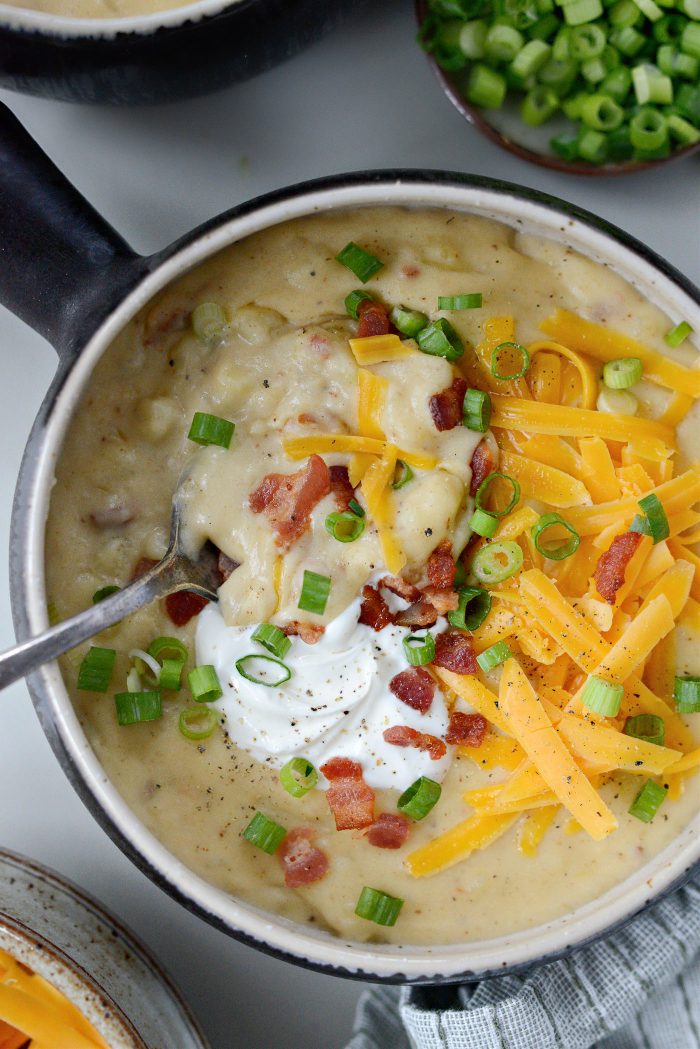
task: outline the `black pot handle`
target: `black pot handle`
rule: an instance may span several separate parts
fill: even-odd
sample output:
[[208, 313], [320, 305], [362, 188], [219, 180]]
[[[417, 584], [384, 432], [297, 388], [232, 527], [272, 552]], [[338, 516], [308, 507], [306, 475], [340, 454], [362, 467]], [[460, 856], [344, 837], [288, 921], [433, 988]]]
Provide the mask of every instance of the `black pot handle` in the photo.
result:
[[147, 259], [137, 254], [74, 188], [29, 135], [9, 109], [0, 102], [0, 301], [53, 344], [60, 356], [72, 356], [148, 269]]

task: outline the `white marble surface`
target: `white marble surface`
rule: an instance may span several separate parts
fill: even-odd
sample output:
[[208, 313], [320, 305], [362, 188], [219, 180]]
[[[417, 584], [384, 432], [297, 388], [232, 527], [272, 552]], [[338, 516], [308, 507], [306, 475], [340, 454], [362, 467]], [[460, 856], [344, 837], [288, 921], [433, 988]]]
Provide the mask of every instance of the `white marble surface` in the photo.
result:
[[[546, 190], [592, 210], [634, 233], [700, 284], [700, 157], [626, 178], [568, 178], [525, 164], [477, 136], [448, 104], [414, 44], [412, 5], [406, 0], [374, 0], [364, 16], [309, 51], [271, 73], [208, 98], [171, 106], [131, 111], [86, 108], [2, 93], [4, 99], [68, 176], [139, 251], [151, 252], [218, 212], [266, 190], [323, 174], [374, 167], [434, 167], [491, 175]], [[44, 861], [94, 893], [139, 932], [171, 970], [194, 1007], [216, 1049], [340, 1049], [349, 1036], [359, 985], [294, 968], [243, 947], [189, 915], [134, 869], [99, 828], [72, 790], [45, 742], [23, 684], [17, 684], [0, 698], [0, 843]], [[23, 445], [56, 362], [45, 341], [0, 307], [0, 351], [5, 378], [0, 385], [0, 417], [4, 419], [0, 477], [0, 549], [7, 550], [12, 493]], [[0, 561], [0, 646], [13, 642], [5, 556]]]

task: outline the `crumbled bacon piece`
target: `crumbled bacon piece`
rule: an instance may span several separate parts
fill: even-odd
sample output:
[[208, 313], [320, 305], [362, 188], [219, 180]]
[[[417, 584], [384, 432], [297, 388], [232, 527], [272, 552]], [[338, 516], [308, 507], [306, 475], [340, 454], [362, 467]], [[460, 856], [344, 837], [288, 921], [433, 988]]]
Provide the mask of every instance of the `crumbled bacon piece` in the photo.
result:
[[220, 551], [218, 557], [218, 562], [217, 566], [222, 578], [222, 583], [226, 581], [237, 567], [239, 567], [239, 563]]
[[366, 833], [368, 842], [375, 847], [387, 849], [398, 849], [406, 842], [410, 831], [410, 823], [407, 817], [401, 814], [389, 813], [381, 813]]
[[474, 451], [471, 462], [472, 478], [471, 476], [470, 493], [472, 496], [476, 494], [477, 489], [487, 476], [495, 470], [495, 464], [491, 451], [487, 442], [482, 440]]
[[347, 511], [350, 502], [354, 497], [354, 490], [350, 482], [347, 467], [340, 465], [334, 465], [329, 468], [330, 487], [336, 502], [339, 512]]
[[388, 606], [378, 589], [366, 584], [363, 588], [359, 622], [370, 627], [376, 631], [380, 631], [392, 622], [392, 615]]
[[459, 605], [459, 596], [454, 590], [427, 586], [423, 590], [423, 596], [433, 607], [439, 615], [443, 615], [450, 611], [456, 610]]
[[430, 626], [436, 622], [438, 614], [435, 608], [429, 600], [422, 598], [407, 609], [395, 613], [394, 622], [398, 625], [413, 628], [418, 628]]
[[425, 668], [419, 666], [410, 667], [394, 676], [389, 683], [389, 688], [392, 693], [408, 706], [422, 713], [426, 713], [430, 709], [435, 693], [435, 683], [429, 672]]
[[358, 304], [357, 311], [359, 324], [357, 333], [360, 338], [389, 334], [391, 327], [387, 307], [383, 304], [370, 299], [364, 299]]
[[396, 595], [407, 601], [414, 602], [420, 598], [421, 593], [418, 587], [398, 576], [389, 575], [381, 578], [379, 582], [379, 587], [387, 589]]
[[610, 604], [614, 603], [617, 592], [624, 583], [626, 569], [642, 539], [642, 534], [628, 531], [614, 538], [608, 550], [599, 558], [594, 575], [597, 590], [601, 597]]
[[320, 456], [313, 454], [309, 458], [306, 466], [293, 474], [268, 474], [249, 496], [250, 509], [255, 513], [265, 512], [275, 532], [277, 545], [286, 550], [305, 532], [309, 525], [310, 514], [315, 506], [330, 490], [330, 477], [327, 465]]
[[447, 631], [437, 635], [435, 639], [435, 656], [433, 661], [434, 665], [461, 675], [476, 674], [478, 669], [471, 639], [468, 635], [455, 631]]
[[197, 594], [187, 591], [181, 591], [168, 595], [165, 599], [165, 611], [175, 626], [184, 626], [195, 616], [199, 614], [208, 603], [207, 599]]
[[452, 547], [449, 539], [443, 539], [435, 548], [430, 555], [427, 566], [428, 579], [431, 586], [439, 588], [452, 588], [454, 583], [456, 567], [452, 554]]
[[328, 858], [325, 853], [313, 844], [314, 833], [310, 828], [293, 828], [282, 841], [277, 854], [284, 873], [285, 884], [292, 889], [318, 881], [325, 876], [330, 866]]
[[463, 403], [467, 388], [467, 382], [460, 377], [455, 377], [450, 387], [430, 397], [429, 406], [432, 419], [438, 431], [444, 431], [452, 429], [461, 423], [463, 414]]
[[130, 581], [133, 582], [140, 578], [158, 564], [157, 560], [149, 558], [141, 558], [136, 563], [132, 572], [131, 579]]
[[370, 826], [374, 821], [374, 792], [363, 780], [362, 765], [348, 758], [334, 757], [319, 768], [321, 772], [331, 783], [326, 793], [327, 801], [335, 819], [337, 830], [360, 829]]
[[417, 265], [413, 264], [406, 264], [402, 266], [401, 271], [402, 275], [407, 278], [412, 278], [417, 277], [420, 273], [420, 269]]
[[383, 738], [387, 743], [402, 747], [413, 747], [419, 750], [428, 752], [432, 760], [438, 760], [446, 754], [446, 744], [436, 736], [420, 732], [408, 726], [394, 726], [383, 731]]
[[448, 728], [445, 738], [449, 744], [473, 747], [479, 747], [483, 743], [488, 727], [487, 720], [479, 713], [469, 714], [459, 711], [453, 711], [450, 716]]
[[316, 644], [325, 633], [325, 627], [322, 625], [297, 621], [293, 621], [281, 627], [286, 636], [299, 636], [304, 643], [311, 645]]

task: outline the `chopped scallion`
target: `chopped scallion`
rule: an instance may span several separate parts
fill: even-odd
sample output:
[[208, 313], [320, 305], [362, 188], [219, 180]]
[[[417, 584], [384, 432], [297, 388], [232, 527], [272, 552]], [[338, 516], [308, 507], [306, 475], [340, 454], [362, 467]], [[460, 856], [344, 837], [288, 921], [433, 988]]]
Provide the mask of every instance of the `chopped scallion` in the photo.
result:
[[371, 887], [363, 887], [354, 913], [360, 917], [386, 927], [394, 926], [404, 902], [402, 899], [393, 897]]
[[222, 340], [226, 331], [227, 323], [227, 316], [222, 306], [213, 302], [206, 302], [198, 305], [192, 313], [192, 327], [195, 335], [201, 342], [207, 345], [215, 345]]
[[[532, 539], [538, 552], [548, 559], [557, 561], [562, 560], [574, 554], [580, 545], [580, 536], [573, 526], [557, 513], [551, 512], [541, 516], [531, 530]], [[546, 540], [544, 534], [551, 528], [563, 529], [570, 534], [570, 538], [564, 539], [557, 537]]]
[[648, 823], [652, 821], [667, 794], [666, 788], [649, 779], [645, 783], [636, 796], [629, 810], [630, 814], [643, 822]]
[[664, 340], [670, 348], [675, 348], [682, 344], [689, 335], [693, 332], [693, 328], [686, 321], [682, 321], [666, 333]]
[[504, 517], [514, 509], [520, 499], [521, 493], [521, 488], [519, 482], [514, 478], [496, 471], [489, 474], [480, 484], [477, 489], [475, 496], [475, 502], [477, 509], [486, 509], [483, 504], [488, 497], [490, 487], [493, 482], [500, 479], [510, 485], [512, 494], [510, 500], [504, 508], [498, 509], [487, 509], [489, 513], [498, 518]]
[[423, 775], [402, 793], [397, 802], [397, 810], [417, 821], [424, 819], [437, 803], [441, 795], [441, 785]]
[[435, 642], [433, 637], [429, 632], [422, 636], [412, 635], [403, 639], [403, 647], [408, 663], [412, 666], [423, 666], [431, 663], [435, 655]]
[[350, 317], [355, 320], [359, 320], [358, 308], [361, 303], [366, 300], [375, 300], [375, 296], [367, 291], [361, 290], [354, 290], [345, 298], [344, 303], [347, 312]]
[[478, 507], [474, 512], [469, 522], [469, 528], [473, 533], [486, 538], [492, 538], [495, 534], [499, 525], [498, 519], [495, 515]]
[[170, 659], [166, 658], [162, 662], [157, 682], [161, 689], [172, 691], [176, 691], [180, 689], [181, 685], [181, 676], [184, 665], [184, 661], [176, 659]]
[[655, 493], [650, 493], [637, 501], [644, 515], [641, 519], [637, 514], [630, 527], [630, 531], [638, 531], [651, 536], [654, 545], [670, 536], [670, 528], [667, 516], [663, 506], [658, 497]]
[[283, 766], [280, 771], [280, 782], [285, 791], [295, 798], [300, 798], [304, 796], [315, 787], [318, 781], [318, 773], [314, 766], [304, 757], [294, 757]]
[[620, 684], [614, 684], [594, 675], [590, 675], [584, 686], [581, 698], [584, 705], [589, 710], [607, 717], [615, 717], [619, 712], [624, 694], [624, 686]]
[[487, 432], [490, 423], [492, 404], [489, 392], [471, 388], [466, 391], [463, 404], [463, 425], [475, 432]]
[[201, 445], [215, 445], [228, 449], [235, 430], [235, 424], [230, 421], [208, 413], [196, 412], [193, 417], [192, 423], [188, 435], [188, 439]]
[[429, 355], [440, 356], [450, 361], [454, 361], [460, 358], [464, 352], [464, 346], [459, 335], [449, 321], [444, 318], [440, 318], [430, 324], [417, 335], [417, 342], [421, 351]]
[[477, 662], [482, 671], [486, 673], [502, 664], [508, 659], [512, 657], [512, 652], [508, 645], [505, 641], [499, 641], [492, 645], [486, 649], [476, 657]]
[[99, 589], [93, 594], [92, 599], [93, 604], [97, 604], [113, 594], [121, 591], [121, 587], [114, 585], [109, 585]]
[[523, 552], [519, 544], [514, 541], [497, 540], [479, 550], [472, 563], [472, 572], [479, 582], [487, 584], [497, 584], [504, 581], [513, 575], [521, 568], [523, 561]]
[[449, 311], [457, 311], [473, 309], [482, 307], [483, 298], [481, 293], [465, 293], [452, 296], [438, 296], [438, 309]]
[[79, 690], [99, 692], [107, 692], [116, 657], [115, 649], [91, 646], [81, 663], [78, 673], [77, 686]]
[[337, 261], [352, 271], [361, 282], [365, 283], [384, 266], [384, 263], [351, 241], [342, 249], [336, 257]]
[[393, 490], [399, 490], [409, 483], [413, 479], [414, 475], [410, 466], [404, 460], [397, 460], [393, 482], [391, 486]]
[[[500, 344], [492, 351], [491, 360], [491, 372], [494, 377], [504, 381], [517, 379], [525, 376], [530, 364], [529, 353], [525, 347], [517, 343], [508, 341]], [[507, 360], [513, 361], [514, 356], [516, 360], [513, 366], [516, 370], [505, 373], [501, 372], [499, 362], [504, 355]]]
[[278, 627], [268, 623], [263, 623], [257, 627], [250, 639], [260, 644], [279, 659], [283, 660], [291, 646], [291, 639]]
[[627, 717], [624, 727], [624, 733], [631, 737], [660, 746], [664, 746], [665, 738], [665, 725], [663, 720], [659, 715], [645, 714]]
[[484, 622], [491, 609], [492, 600], [489, 592], [481, 588], [469, 587], [459, 590], [459, 609], [448, 612], [448, 622], [453, 626], [465, 630], [474, 631]]
[[158, 660], [169, 659], [175, 659], [184, 663], [188, 658], [189, 653], [187, 648], [178, 638], [167, 636], [160, 636], [151, 643], [148, 648], [148, 654]]
[[640, 381], [643, 374], [643, 365], [640, 358], [622, 358], [607, 362], [603, 369], [603, 381], [608, 388], [615, 389], [627, 389]]
[[119, 726], [125, 726], [157, 720], [162, 717], [162, 708], [160, 691], [128, 691], [123, 693], [118, 693], [114, 696], [118, 722]]
[[339, 542], [348, 543], [356, 541], [363, 533], [365, 529], [365, 522], [363, 517], [359, 517], [350, 511], [338, 511], [328, 515], [325, 520], [326, 531]]
[[365, 510], [357, 500], [353, 498], [349, 500], [348, 509], [357, 516], [363, 518], [365, 515]]
[[192, 669], [188, 675], [188, 683], [194, 699], [199, 703], [207, 703], [217, 701], [223, 694], [219, 679], [215, 667], [211, 665], [200, 665]]
[[390, 319], [395, 328], [404, 335], [409, 338], [414, 338], [429, 325], [429, 317], [425, 314], [419, 311], [410, 309], [404, 306], [395, 306], [390, 313]]
[[235, 661], [235, 666], [240, 675], [250, 682], [272, 688], [281, 686], [292, 677], [292, 670], [283, 662], [273, 657], [256, 653], [251, 653]]
[[326, 607], [331, 588], [331, 578], [305, 569], [304, 573], [302, 588], [298, 604], [298, 608], [315, 614], [322, 615]]
[[184, 709], [180, 714], [178, 722], [178, 728], [181, 734], [189, 740], [200, 741], [211, 736], [215, 730], [218, 722], [218, 716], [213, 708], [199, 706]]
[[287, 833], [285, 828], [271, 820], [262, 813], [258, 811], [243, 832], [243, 837], [252, 844], [271, 856], [276, 852]]
[[689, 676], [676, 676], [674, 679], [674, 688], [673, 695], [677, 711], [684, 714], [696, 713], [700, 713], [700, 678]]

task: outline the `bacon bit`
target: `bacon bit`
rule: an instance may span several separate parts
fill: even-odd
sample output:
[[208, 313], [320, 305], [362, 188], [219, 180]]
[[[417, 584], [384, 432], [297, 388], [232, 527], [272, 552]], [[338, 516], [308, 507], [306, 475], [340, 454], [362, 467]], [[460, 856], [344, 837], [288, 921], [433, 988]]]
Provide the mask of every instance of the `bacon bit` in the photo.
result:
[[347, 511], [351, 500], [353, 499], [355, 494], [353, 486], [350, 482], [347, 467], [342, 465], [334, 465], [329, 468], [330, 488], [334, 496], [339, 512]]
[[275, 543], [283, 549], [287, 549], [308, 529], [311, 510], [330, 490], [330, 477], [328, 467], [321, 457], [315, 454], [310, 456], [307, 466], [292, 474], [268, 474], [249, 497], [249, 505], [254, 513], [265, 512], [277, 534]]
[[430, 709], [435, 693], [435, 683], [429, 672], [422, 667], [410, 667], [391, 678], [389, 685], [390, 691], [408, 706], [422, 713], [426, 713]]
[[398, 849], [407, 841], [410, 831], [410, 823], [407, 817], [400, 814], [388, 813], [381, 813], [367, 832], [367, 841], [373, 846], [386, 849]]
[[480, 713], [469, 714], [458, 711], [453, 711], [450, 716], [448, 728], [445, 738], [447, 743], [478, 748], [483, 742], [488, 729], [488, 722]]
[[434, 665], [461, 675], [477, 674], [478, 667], [471, 638], [466, 634], [459, 632], [447, 631], [437, 635], [435, 639], [435, 656], [433, 661]]
[[491, 451], [487, 442], [482, 440], [476, 448], [471, 461], [471, 466], [472, 474], [470, 486], [470, 495], [475, 495], [478, 488], [487, 476], [494, 471], [495, 465]]
[[394, 617], [394, 621], [397, 625], [417, 628], [431, 626], [436, 622], [438, 614], [435, 608], [431, 602], [425, 598], [421, 598], [420, 600], [412, 605], [407, 609], [397, 612]]
[[220, 550], [218, 558], [218, 569], [222, 577], [222, 583], [227, 580], [240, 563], [230, 558]]
[[362, 765], [348, 758], [336, 757], [331, 759], [320, 768], [321, 773], [332, 783], [326, 793], [327, 801], [335, 819], [337, 830], [360, 829], [370, 826], [374, 821], [374, 792], [363, 780]]
[[142, 558], [135, 564], [130, 581], [133, 582], [145, 575], [148, 571], [157, 565], [158, 561], [148, 558]]
[[450, 387], [430, 397], [429, 402], [430, 412], [434, 423], [438, 431], [445, 431], [454, 428], [462, 421], [464, 397], [468, 388], [465, 380], [460, 377], [455, 377]]
[[624, 583], [625, 571], [642, 539], [642, 534], [628, 531], [614, 538], [608, 550], [599, 558], [594, 575], [596, 585], [599, 595], [610, 604], [614, 603], [617, 592]]
[[379, 632], [392, 622], [392, 615], [388, 606], [378, 589], [366, 584], [362, 592], [363, 599], [361, 605], [359, 623], [366, 625]]
[[443, 539], [435, 548], [428, 559], [427, 570], [429, 582], [433, 587], [444, 588], [453, 588], [456, 571], [456, 566], [452, 556], [452, 549], [451, 542], [447, 539]]
[[293, 621], [281, 627], [286, 636], [299, 636], [302, 641], [310, 645], [316, 644], [325, 633], [325, 627], [321, 625], [297, 621]]
[[304, 412], [299, 414], [297, 418], [298, 422], [303, 425], [317, 425], [319, 421], [317, 417], [313, 413]]
[[359, 338], [389, 334], [391, 327], [387, 308], [384, 304], [366, 298], [359, 303], [357, 310], [359, 324], [357, 333]]
[[383, 738], [387, 743], [402, 747], [413, 747], [419, 750], [428, 752], [432, 760], [438, 760], [446, 754], [446, 744], [436, 736], [419, 732], [408, 726], [394, 726], [383, 731]]
[[401, 267], [401, 271], [402, 275], [407, 278], [413, 278], [418, 276], [421, 272], [419, 267], [411, 264], [407, 264]]
[[149, 347], [160, 341], [166, 336], [185, 329], [191, 312], [183, 307], [174, 308], [166, 302], [157, 306], [149, 312], [144, 325], [143, 341], [145, 346]]
[[419, 588], [398, 576], [390, 576], [381, 577], [378, 586], [384, 588], [405, 600], [412, 602], [419, 600], [421, 593]]
[[207, 599], [197, 594], [186, 591], [180, 591], [167, 596], [164, 601], [166, 613], [175, 626], [184, 626], [195, 616], [199, 614], [205, 606], [209, 603]]
[[456, 591], [433, 587], [425, 587], [423, 590], [423, 596], [433, 607], [439, 615], [443, 615], [450, 611], [456, 610], [459, 605], [459, 597]]
[[324, 852], [312, 844], [315, 833], [310, 828], [299, 827], [291, 830], [282, 841], [277, 854], [284, 873], [286, 887], [295, 888], [318, 881], [325, 876], [330, 866], [328, 858]]
[[311, 348], [318, 353], [322, 360], [327, 360], [330, 356], [330, 341], [326, 335], [318, 332], [311, 335], [309, 341]]

